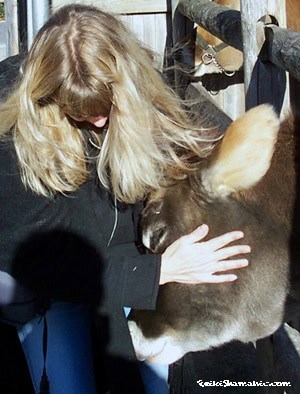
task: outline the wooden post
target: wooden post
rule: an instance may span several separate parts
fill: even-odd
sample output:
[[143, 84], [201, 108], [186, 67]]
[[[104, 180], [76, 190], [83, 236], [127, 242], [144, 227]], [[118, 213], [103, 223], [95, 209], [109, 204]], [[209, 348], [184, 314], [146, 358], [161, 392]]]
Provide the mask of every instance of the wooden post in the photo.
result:
[[[175, 88], [178, 94], [183, 98], [184, 98], [186, 88], [189, 82], [189, 77], [183, 72], [179, 69], [181, 68], [183, 63], [181, 58], [182, 48], [180, 48], [180, 44], [184, 38], [185, 38], [190, 34], [192, 39], [192, 34], [194, 23], [186, 18], [183, 14], [179, 12], [178, 7], [179, 0], [171, 0], [172, 27], [172, 35], [173, 41], [172, 46], [175, 51], [174, 55], [175, 57], [174, 64], [175, 62], [174, 82]], [[178, 51], [175, 49], [178, 44]], [[176, 65], [180, 65], [177, 69]]]
[[48, 19], [49, 17], [49, 9], [50, 7], [49, 0], [31, 0], [32, 6], [32, 16], [33, 32], [33, 36], [35, 36], [40, 28], [41, 28]]
[[27, 0], [27, 38], [28, 50], [29, 50], [32, 44], [34, 36], [33, 29], [33, 15], [32, 4], [32, 0]]
[[[167, 12], [167, 2], [170, 0], [81, 0], [80, 3], [93, 4], [101, 8], [106, 9], [111, 12], [129, 14], [162, 13]], [[52, 9], [54, 10], [63, 5], [77, 2], [73, 0], [51, 0]]]
[[5, 16], [7, 32], [7, 56], [15, 55], [19, 53], [19, 45], [18, 22], [18, 9], [17, 0], [10, 0], [4, 2], [5, 10]]
[[278, 112], [287, 105], [286, 84], [286, 73], [268, 61], [267, 60], [268, 55], [265, 44], [264, 23], [259, 21], [262, 17], [269, 15], [277, 20], [280, 27], [286, 27], [285, 0], [241, 0], [241, 11], [242, 31], [244, 51], [244, 78], [246, 101], [246, 110], [263, 102], [269, 102], [273, 104]]

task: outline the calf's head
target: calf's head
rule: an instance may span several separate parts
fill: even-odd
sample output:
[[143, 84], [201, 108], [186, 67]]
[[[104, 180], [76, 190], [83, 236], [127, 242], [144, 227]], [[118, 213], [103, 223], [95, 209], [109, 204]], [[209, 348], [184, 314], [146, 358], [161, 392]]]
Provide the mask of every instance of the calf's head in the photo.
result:
[[[197, 173], [151, 194], [142, 213], [141, 224], [143, 235], [143, 244], [153, 252], [160, 253], [172, 242], [180, 236], [185, 234], [204, 222], [208, 223], [210, 216], [215, 213], [210, 209], [217, 201], [220, 216], [225, 216], [226, 212], [222, 210], [222, 206], [229, 198], [238, 200], [241, 193], [253, 187], [259, 182], [269, 169], [274, 150], [280, 123], [278, 118], [270, 105], [262, 105], [249, 111], [243, 116], [232, 123], [226, 132], [222, 140], [214, 149], [210, 157], [204, 160]], [[234, 203], [229, 206], [234, 210]]]

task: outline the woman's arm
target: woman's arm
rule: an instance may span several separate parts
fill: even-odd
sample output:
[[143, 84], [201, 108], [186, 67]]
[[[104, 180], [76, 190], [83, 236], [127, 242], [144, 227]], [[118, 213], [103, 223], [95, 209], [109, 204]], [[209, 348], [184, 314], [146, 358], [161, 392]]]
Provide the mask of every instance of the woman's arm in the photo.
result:
[[200, 242], [208, 233], [208, 226], [204, 225], [199, 227], [191, 233], [178, 239], [168, 247], [162, 256], [150, 254], [133, 257], [118, 257], [108, 260], [103, 283], [106, 289], [105, 294], [110, 294], [111, 302], [119, 303], [122, 298], [122, 305], [138, 309], [154, 309], [159, 286], [169, 282], [176, 282], [193, 284], [210, 283], [221, 283], [236, 280], [237, 276], [233, 274], [214, 275], [217, 273], [248, 266], [248, 259], [230, 259], [236, 255], [249, 253], [251, 248], [247, 245], [239, 245], [228, 246], [231, 242], [243, 238], [243, 233], [239, 231], [231, 232], [209, 240]]

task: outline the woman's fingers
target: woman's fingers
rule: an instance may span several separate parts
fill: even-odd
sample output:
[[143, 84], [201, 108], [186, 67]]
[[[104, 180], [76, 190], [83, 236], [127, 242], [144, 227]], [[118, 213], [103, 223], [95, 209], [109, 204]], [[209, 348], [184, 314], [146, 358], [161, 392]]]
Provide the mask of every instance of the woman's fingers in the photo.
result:
[[236, 260], [232, 260], [220, 261], [216, 263], [215, 264], [215, 268], [214, 273], [230, 270], [235, 269], [242, 268], [248, 266], [249, 262], [247, 259], [238, 259]]
[[178, 276], [175, 280], [174, 278], [174, 282], [177, 282], [187, 284], [193, 284], [218, 283], [231, 282], [237, 279], [237, 276], [234, 274], [210, 275], [212, 274], [197, 274], [193, 273], [195, 274], [188, 276], [190, 277], [184, 276]]
[[236, 240], [238, 240], [244, 237], [244, 233], [241, 231], [234, 231], [227, 233], [217, 237], [213, 238], [210, 240], [203, 243], [204, 244], [212, 250], [217, 250]]
[[[246, 267], [249, 265], [249, 261], [246, 259], [238, 259], [234, 260], [218, 261], [215, 260], [201, 267], [198, 265], [193, 266], [190, 271], [185, 272], [186, 277], [193, 281], [201, 279], [206, 278], [206, 279], [216, 273], [222, 272], [235, 269]], [[180, 277], [183, 274], [181, 273]]]
[[236, 245], [234, 246], [226, 247], [215, 251], [212, 255], [214, 260], [217, 261], [221, 261], [237, 255], [242, 254], [250, 253], [251, 249], [249, 245]]
[[222, 283], [235, 281], [237, 278], [237, 276], [233, 274], [230, 274], [226, 275], [212, 275], [208, 277], [206, 282], [204, 283]]
[[190, 233], [186, 235], [181, 237], [181, 241], [185, 242], [183, 243], [192, 244], [201, 241], [208, 233], [209, 229], [207, 225], [205, 224], [203, 224]]

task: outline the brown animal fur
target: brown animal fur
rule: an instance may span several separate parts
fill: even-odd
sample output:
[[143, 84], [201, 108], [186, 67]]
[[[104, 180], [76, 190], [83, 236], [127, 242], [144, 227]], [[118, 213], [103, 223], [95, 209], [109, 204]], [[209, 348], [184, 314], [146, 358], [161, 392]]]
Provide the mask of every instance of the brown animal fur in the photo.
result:
[[297, 0], [286, 0], [286, 5], [287, 21], [287, 25], [288, 29], [294, 30], [296, 31], [300, 31], [300, 12], [299, 1]]
[[289, 286], [289, 245], [295, 196], [295, 178], [293, 124], [291, 120], [282, 122], [274, 155], [272, 156], [279, 124], [277, 118], [268, 105], [263, 105], [250, 111], [240, 119], [232, 123], [222, 142], [215, 148], [211, 156], [203, 162], [203, 166], [197, 174], [151, 195], [142, 215], [142, 226], [146, 243], [153, 251], [161, 253], [172, 241], [196, 228], [200, 223], [207, 223], [210, 228], [210, 238], [230, 230], [244, 230], [246, 242], [252, 247], [249, 267], [238, 271], [238, 281], [224, 284], [185, 285], [173, 283], [160, 287], [156, 311], [133, 311], [129, 325], [139, 359], [148, 359], [160, 363], [171, 363], [183, 356], [186, 352], [204, 350], [234, 340], [245, 342], [255, 341], [271, 334], [279, 327], [283, 320], [284, 306]]

